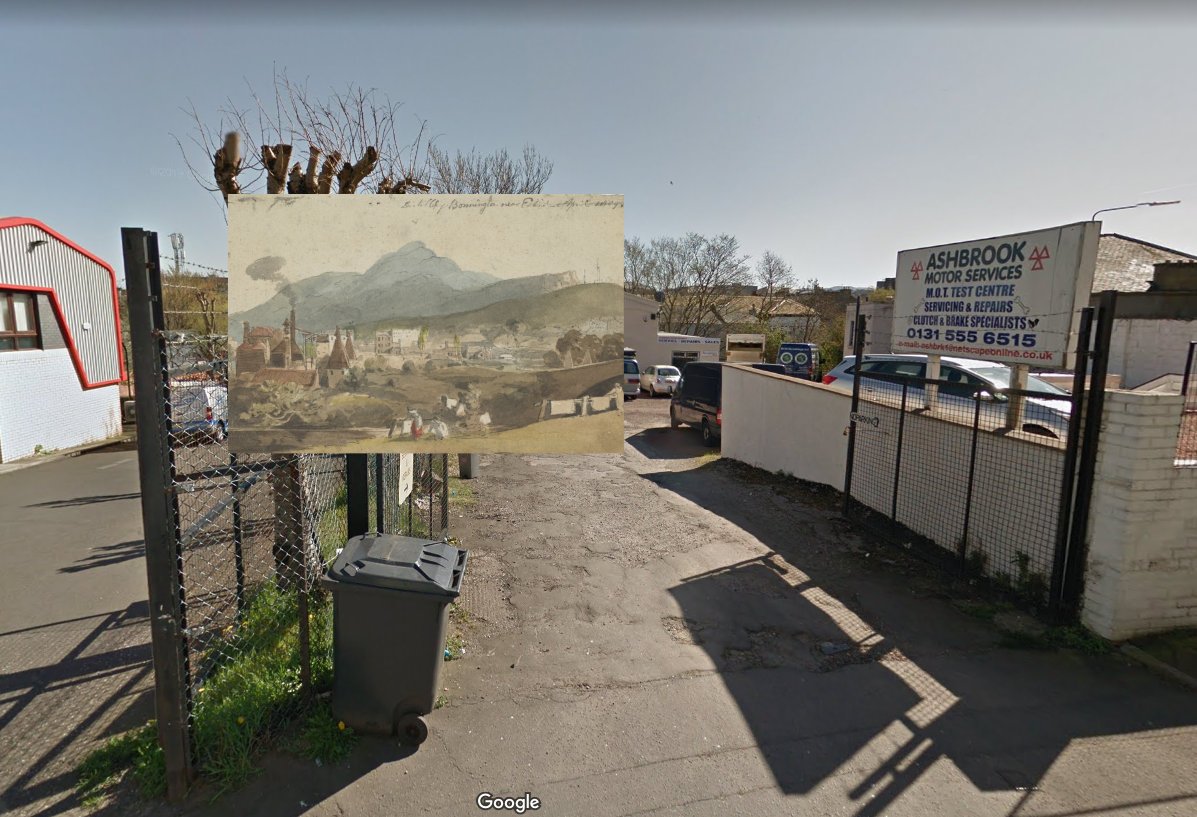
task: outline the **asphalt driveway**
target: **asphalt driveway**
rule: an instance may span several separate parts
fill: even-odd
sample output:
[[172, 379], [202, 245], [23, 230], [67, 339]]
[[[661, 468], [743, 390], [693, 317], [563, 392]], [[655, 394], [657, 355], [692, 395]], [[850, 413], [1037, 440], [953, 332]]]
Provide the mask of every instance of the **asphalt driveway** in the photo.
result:
[[143, 723], [153, 716], [151, 668], [136, 453], [128, 443], [0, 474], [0, 518], [3, 522], [0, 544], [0, 775], [0, 813], [54, 815], [70, 812], [78, 805], [73, 793], [75, 765], [101, 739]]

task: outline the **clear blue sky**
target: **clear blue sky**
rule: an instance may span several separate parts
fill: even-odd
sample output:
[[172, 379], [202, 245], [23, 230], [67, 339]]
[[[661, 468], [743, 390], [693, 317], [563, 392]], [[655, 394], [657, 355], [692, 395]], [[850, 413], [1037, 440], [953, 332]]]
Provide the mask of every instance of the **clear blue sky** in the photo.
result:
[[202, 114], [213, 115], [226, 95], [247, 104], [246, 81], [265, 92], [275, 65], [318, 90], [352, 82], [379, 89], [403, 104], [412, 137], [421, 118], [445, 147], [515, 148], [531, 141], [557, 164], [546, 192], [625, 194], [627, 233], [645, 238], [689, 232], [734, 234], [753, 258], [770, 249], [822, 284], [866, 285], [891, 274], [900, 249], [1086, 220], [1095, 209], [1149, 199], [1184, 199], [1183, 205], [1108, 214], [1104, 228], [1197, 253], [1197, 68], [1193, 61], [1197, 17], [1178, 4], [1064, 4], [1048, 16], [1027, 3], [994, 4], [986, 11], [963, 15], [950, 5], [920, 4], [899, 15], [867, 2], [850, 15], [761, 4], [732, 15], [727, 5], [668, 5], [651, 14], [617, 2], [585, 15], [567, 15], [546, 3], [494, 14], [481, 7], [448, 4], [442, 17], [324, 2], [319, 18], [293, 2], [255, 16], [218, 0], [165, 17], [159, 6], [43, 3], [0, 25], [0, 103], [4, 165], [0, 214], [36, 217], [106, 258], [120, 271], [119, 227], [138, 226], [186, 235], [189, 260], [225, 267], [225, 229], [221, 208], [189, 177], [171, 133], [187, 138], [192, 123], [179, 109], [191, 100]]

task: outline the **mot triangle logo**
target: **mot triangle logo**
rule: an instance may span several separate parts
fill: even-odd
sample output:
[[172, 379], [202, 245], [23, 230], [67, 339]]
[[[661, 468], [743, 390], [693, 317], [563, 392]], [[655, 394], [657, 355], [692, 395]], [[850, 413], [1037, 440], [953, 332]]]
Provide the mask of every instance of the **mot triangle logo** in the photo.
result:
[[1048, 247], [1045, 245], [1041, 247], [1035, 247], [1029, 257], [1034, 262], [1031, 268], [1032, 271], [1041, 270], [1044, 268], [1043, 262], [1051, 257]]
[[917, 261], [911, 266], [912, 280], [920, 280], [920, 273], [925, 269], [921, 261]]

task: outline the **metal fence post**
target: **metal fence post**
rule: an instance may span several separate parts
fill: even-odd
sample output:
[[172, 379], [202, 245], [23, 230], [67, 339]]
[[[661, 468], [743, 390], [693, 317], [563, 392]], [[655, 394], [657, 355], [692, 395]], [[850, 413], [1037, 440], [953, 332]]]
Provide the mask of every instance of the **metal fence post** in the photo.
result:
[[843, 516], [848, 516], [850, 512], [851, 495], [855, 446], [856, 423], [854, 418], [859, 409], [860, 391], [860, 365], [862, 361], [865, 335], [865, 322], [860, 315], [861, 299], [858, 295], [856, 300], [855, 319], [855, 334], [853, 339], [854, 373], [849, 425], [846, 464], [843, 507]]
[[1059, 618], [1063, 612], [1063, 592], [1069, 545], [1069, 532], [1071, 527], [1077, 474], [1077, 460], [1081, 442], [1083, 415], [1085, 403], [1085, 380], [1089, 363], [1093, 318], [1093, 309], [1087, 306], [1081, 312], [1076, 353], [1075, 352], [1071, 411], [1068, 428], [1057, 522], [1056, 543], [1049, 595], [1049, 615]]
[[349, 538], [366, 534], [369, 529], [369, 462], [367, 454], [348, 454], [346, 459], [347, 525]]
[[980, 391], [973, 394], [974, 404], [973, 424], [970, 448], [969, 473], [968, 477], [961, 540], [958, 547], [961, 572], [965, 571], [967, 567], [967, 552], [975, 478], [980, 419], [981, 397]]
[[893, 480], [893, 485], [891, 509], [891, 521], [895, 535], [898, 528], [897, 513], [901, 476], [901, 465], [908, 392], [908, 383], [902, 383], [902, 393], [897, 436]]
[[1061, 607], [1068, 611], [1075, 611], [1082, 590], [1087, 550], [1088, 525], [1102, 421], [1110, 344], [1117, 302], [1117, 291], [1108, 290], [1101, 293], [1092, 348], [1092, 364], [1087, 402], [1088, 408], [1084, 417], [1084, 429], [1079, 456], [1075, 498], [1061, 594]]
[[274, 454], [280, 463], [272, 472], [272, 497], [274, 505], [274, 554], [276, 578], [281, 589], [290, 588], [305, 579], [307, 559], [303, 548], [302, 493], [300, 482], [300, 468], [297, 456], [286, 454]]
[[380, 534], [385, 532], [385, 487], [384, 454], [375, 454], [375, 529]]
[[240, 489], [237, 477], [237, 457], [236, 453], [230, 453], [230, 489], [233, 501], [232, 508], [232, 517], [234, 544], [234, 559], [236, 590], [236, 619], [239, 624], [243, 617], [245, 604], [244, 530], [242, 508], [240, 500]]
[[1191, 341], [1189, 345], [1185, 368], [1182, 380], [1181, 394], [1187, 400], [1194, 370], [1194, 359], [1197, 354], [1197, 341]]
[[122, 228], [122, 239], [135, 381], [138, 385], [135, 395], [140, 488], [148, 588], [158, 739], [164, 753], [167, 797], [176, 802], [185, 796], [194, 775], [189, 725], [190, 697], [185, 607], [180, 571], [181, 559], [177, 497], [173, 484], [174, 462], [169, 440], [169, 382], [165, 377], [164, 321], [156, 234], [139, 228]]
[[440, 531], [442, 534], [448, 529], [449, 521], [449, 456], [447, 454], [441, 455], [442, 477], [440, 488]]
[[415, 503], [416, 494], [418, 487], [415, 475], [419, 473], [418, 460], [422, 455], [414, 454], [412, 467], [413, 473], [412, 487], [408, 494], [407, 501], [407, 516], [406, 535], [410, 536], [414, 536], [416, 517], [416, 511], [417, 507]]
[[480, 464], [480, 454], [458, 454], [459, 476], [463, 479], [470, 479], [475, 478]]

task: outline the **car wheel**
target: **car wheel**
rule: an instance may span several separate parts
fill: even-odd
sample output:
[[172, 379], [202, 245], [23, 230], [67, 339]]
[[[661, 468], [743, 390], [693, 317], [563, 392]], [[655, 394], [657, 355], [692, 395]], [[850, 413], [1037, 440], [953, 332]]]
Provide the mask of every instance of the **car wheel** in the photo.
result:
[[670, 412], [670, 422], [671, 428], [675, 429], [679, 428], [681, 424], [677, 419], [673, 408], [671, 405]]
[[704, 418], [701, 425], [702, 439], [704, 444], [709, 447], [714, 447], [716, 441], [708, 420]]
[[650, 398], [654, 398], [658, 396], [654, 386], [651, 383], [648, 388], [648, 393]]
[[227, 437], [227, 430], [224, 422], [217, 425], [215, 436], [215, 442], [223, 442]]

